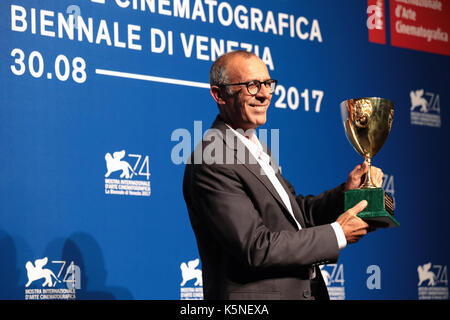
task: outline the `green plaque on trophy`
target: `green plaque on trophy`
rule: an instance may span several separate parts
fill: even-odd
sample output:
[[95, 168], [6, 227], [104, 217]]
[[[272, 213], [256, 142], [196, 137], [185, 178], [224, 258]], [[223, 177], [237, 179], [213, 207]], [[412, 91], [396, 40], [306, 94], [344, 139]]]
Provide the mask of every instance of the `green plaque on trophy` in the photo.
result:
[[360, 189], [348, 190], [345, 194], [345, 204], [344, 210], [346, 211], [354, 206], [362, 200], [366, 200], [368, 203], [367, 207], [361, 212], [357, 216], [366, 221], [369, 225], [380, 228], [400, 226], [399, 222], [393, 217], [394, 205], [392, 197], [381, 188], [369, 188], [367, 189]]
[[392, 197], [381, 188], [373, 185], [371, 178], [371, 160], [378, 152], [384, 144], [390, 132], [392, 124], [394, 109], [393, 103], [389, 100], [372, 96], [371, 98], [365, 98], [351, 99], [344, 101], [340, 104], [342, 117], [347, 138], [358, 153], [364, 157], [369, 166], [364, 183], [359, 189], [350, 190], [346, 191], [344, 207], [345, 211], [351, 208], [363, 200], [367, 200], [368, 204], [366, 208], [361, 212], [357, 216], [366, 221], [369, 225], [380, 228], [395, 227], [400, 226], [399, 222], [393, 217], [394, 213], [394, 203]]

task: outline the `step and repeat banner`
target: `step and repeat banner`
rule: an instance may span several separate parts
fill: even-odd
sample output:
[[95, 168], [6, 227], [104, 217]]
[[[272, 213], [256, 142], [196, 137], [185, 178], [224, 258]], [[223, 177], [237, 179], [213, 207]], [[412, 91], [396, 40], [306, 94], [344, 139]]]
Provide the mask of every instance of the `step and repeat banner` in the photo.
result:
[[391, 133], [381, 151], [373, 159], [373, 164], [384, 171], [383, 188], [393, 197], [399, 228], [379, 229], [342, 251], [338, 263], [321, 267], [331, 299], [448, 299], [448, 267], [450, 263], [449, 144], [450, 58], [450, 3], [446, 0], [260, 1], [183, 0], [1, 0], [0, 11], [0, 298], [37, 300], [60, 299], [202, 299], [202, 266], [182, 193], [182, 181], [186, 160], [219, 112], [209, 92], [209, 66], [223, 53], [240, 49], [254, 52], [267, 66], [271, 77], [280, 81], [268, 112], [268, 122], [258, 130], [259, 137], [273, 147], [284, 175], [301, 194], [318, 194], [345, 181], [350, 171], [364, 160], [348, 142], [344, 131], [339, 104], [345, 99], [376, 96], [393, 100], [395, 108]]

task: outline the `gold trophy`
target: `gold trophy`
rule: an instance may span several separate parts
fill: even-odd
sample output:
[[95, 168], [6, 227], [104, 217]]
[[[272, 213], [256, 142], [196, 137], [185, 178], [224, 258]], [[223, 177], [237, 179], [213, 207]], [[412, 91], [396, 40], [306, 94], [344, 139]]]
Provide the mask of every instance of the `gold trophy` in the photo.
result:
[[380, 150], [384, 144], [389, 134], [391, 129], [394, 111], [394, 106], [392, 101], [377, 97], [363, 98], [351, 99], [341, 102], [340, 106], [343, 123], [347, 138], [357, 152], [365, 158], [369, 168], [363, 185], [358, 189], [346, 191], [345, 196], [345, 212], [362, 200], [367, 200], [368, 204], [366, 208], [361, 212], [357, 216], [364, 220], [372, 226], [380, 228], [395, 227], [400, 226], [399, 222], [393, 217], [394, 213], [394, 205], [392, 197], [388, 194], [380, 187], [374, 186], [371, 180], [371, 165], [372, 159]]

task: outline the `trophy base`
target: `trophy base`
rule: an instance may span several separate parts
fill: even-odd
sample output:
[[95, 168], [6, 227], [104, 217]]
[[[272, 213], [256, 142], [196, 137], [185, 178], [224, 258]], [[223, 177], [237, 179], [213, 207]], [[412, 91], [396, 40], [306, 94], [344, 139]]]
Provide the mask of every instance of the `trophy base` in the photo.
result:
[[370, 188], [364, 189], [349, 190], [345, 192], [345, 201], [344, 210], [346, 211], [354, 206], [362, 200], [366, 200], [368, 203], [367, 207], [356, 215], [373, 227], [380, 228], [398, 227], [401, 224], [393, 217], [394, 211], [394, 206], [392, 197], [381, 188]]

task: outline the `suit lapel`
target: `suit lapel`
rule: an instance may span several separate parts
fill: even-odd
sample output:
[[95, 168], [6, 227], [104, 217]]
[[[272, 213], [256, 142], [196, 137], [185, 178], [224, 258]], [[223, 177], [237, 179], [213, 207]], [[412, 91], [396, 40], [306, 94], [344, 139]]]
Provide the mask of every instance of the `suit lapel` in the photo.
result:
[[[284, 203], [273, 185], [270, 181], [257, 161], [249, 151], [235, 135], [230, 129], [227, 137], [227, 129], [229, 129], [223, 121], [218, 116], [214, 122], [212, 128], [220, 130], [227, 148], [233, 149], [235, 159], [249, 170], [267, 189], [277, 201], [282, 208], [284, 208], [285, 214], [293, 225], [297, 228], [296, 224]], [[278, 179], [288, 194], [294, 214], [303, 229], [304, 225], [304, 222], [299, 213], [300, 210], [296, 201], [289, 190], [278, 176], [279, 174], [279, 169], [277, 164], [269, 153], [272, 162], [276, 169]]]
[[296, 219], [300, 224], [302, 228], [306, 227], [305, 221], [303, 217], [303, 215], [299, 206], [296, 199], [296, 195], [291, 193], [291, 191], [285, 183], [283, 177], [282, 179], [280, 169], [277, 163], [273, 157], [271, 153], [271, 151], [266, 145], [266, 151], [267, 153], [270, 157], [271, 164], [275, 171], [276, 175], [277, 178], [287, 193], [289, 197], [290, 200], [293, 213]]
[[299, 206], [296, 199], [296, 195], [291, 192], [289, 188], [285, 185], [284, 180], [283, 180], [279, 171], [278, 170], [276, 175], [278, 179], [288, 194], [290, 200], [293, 213], [295, 217], [302, 227], [302, 228], [306, 228], [305, 219], [304, 221], [303, 215]]

